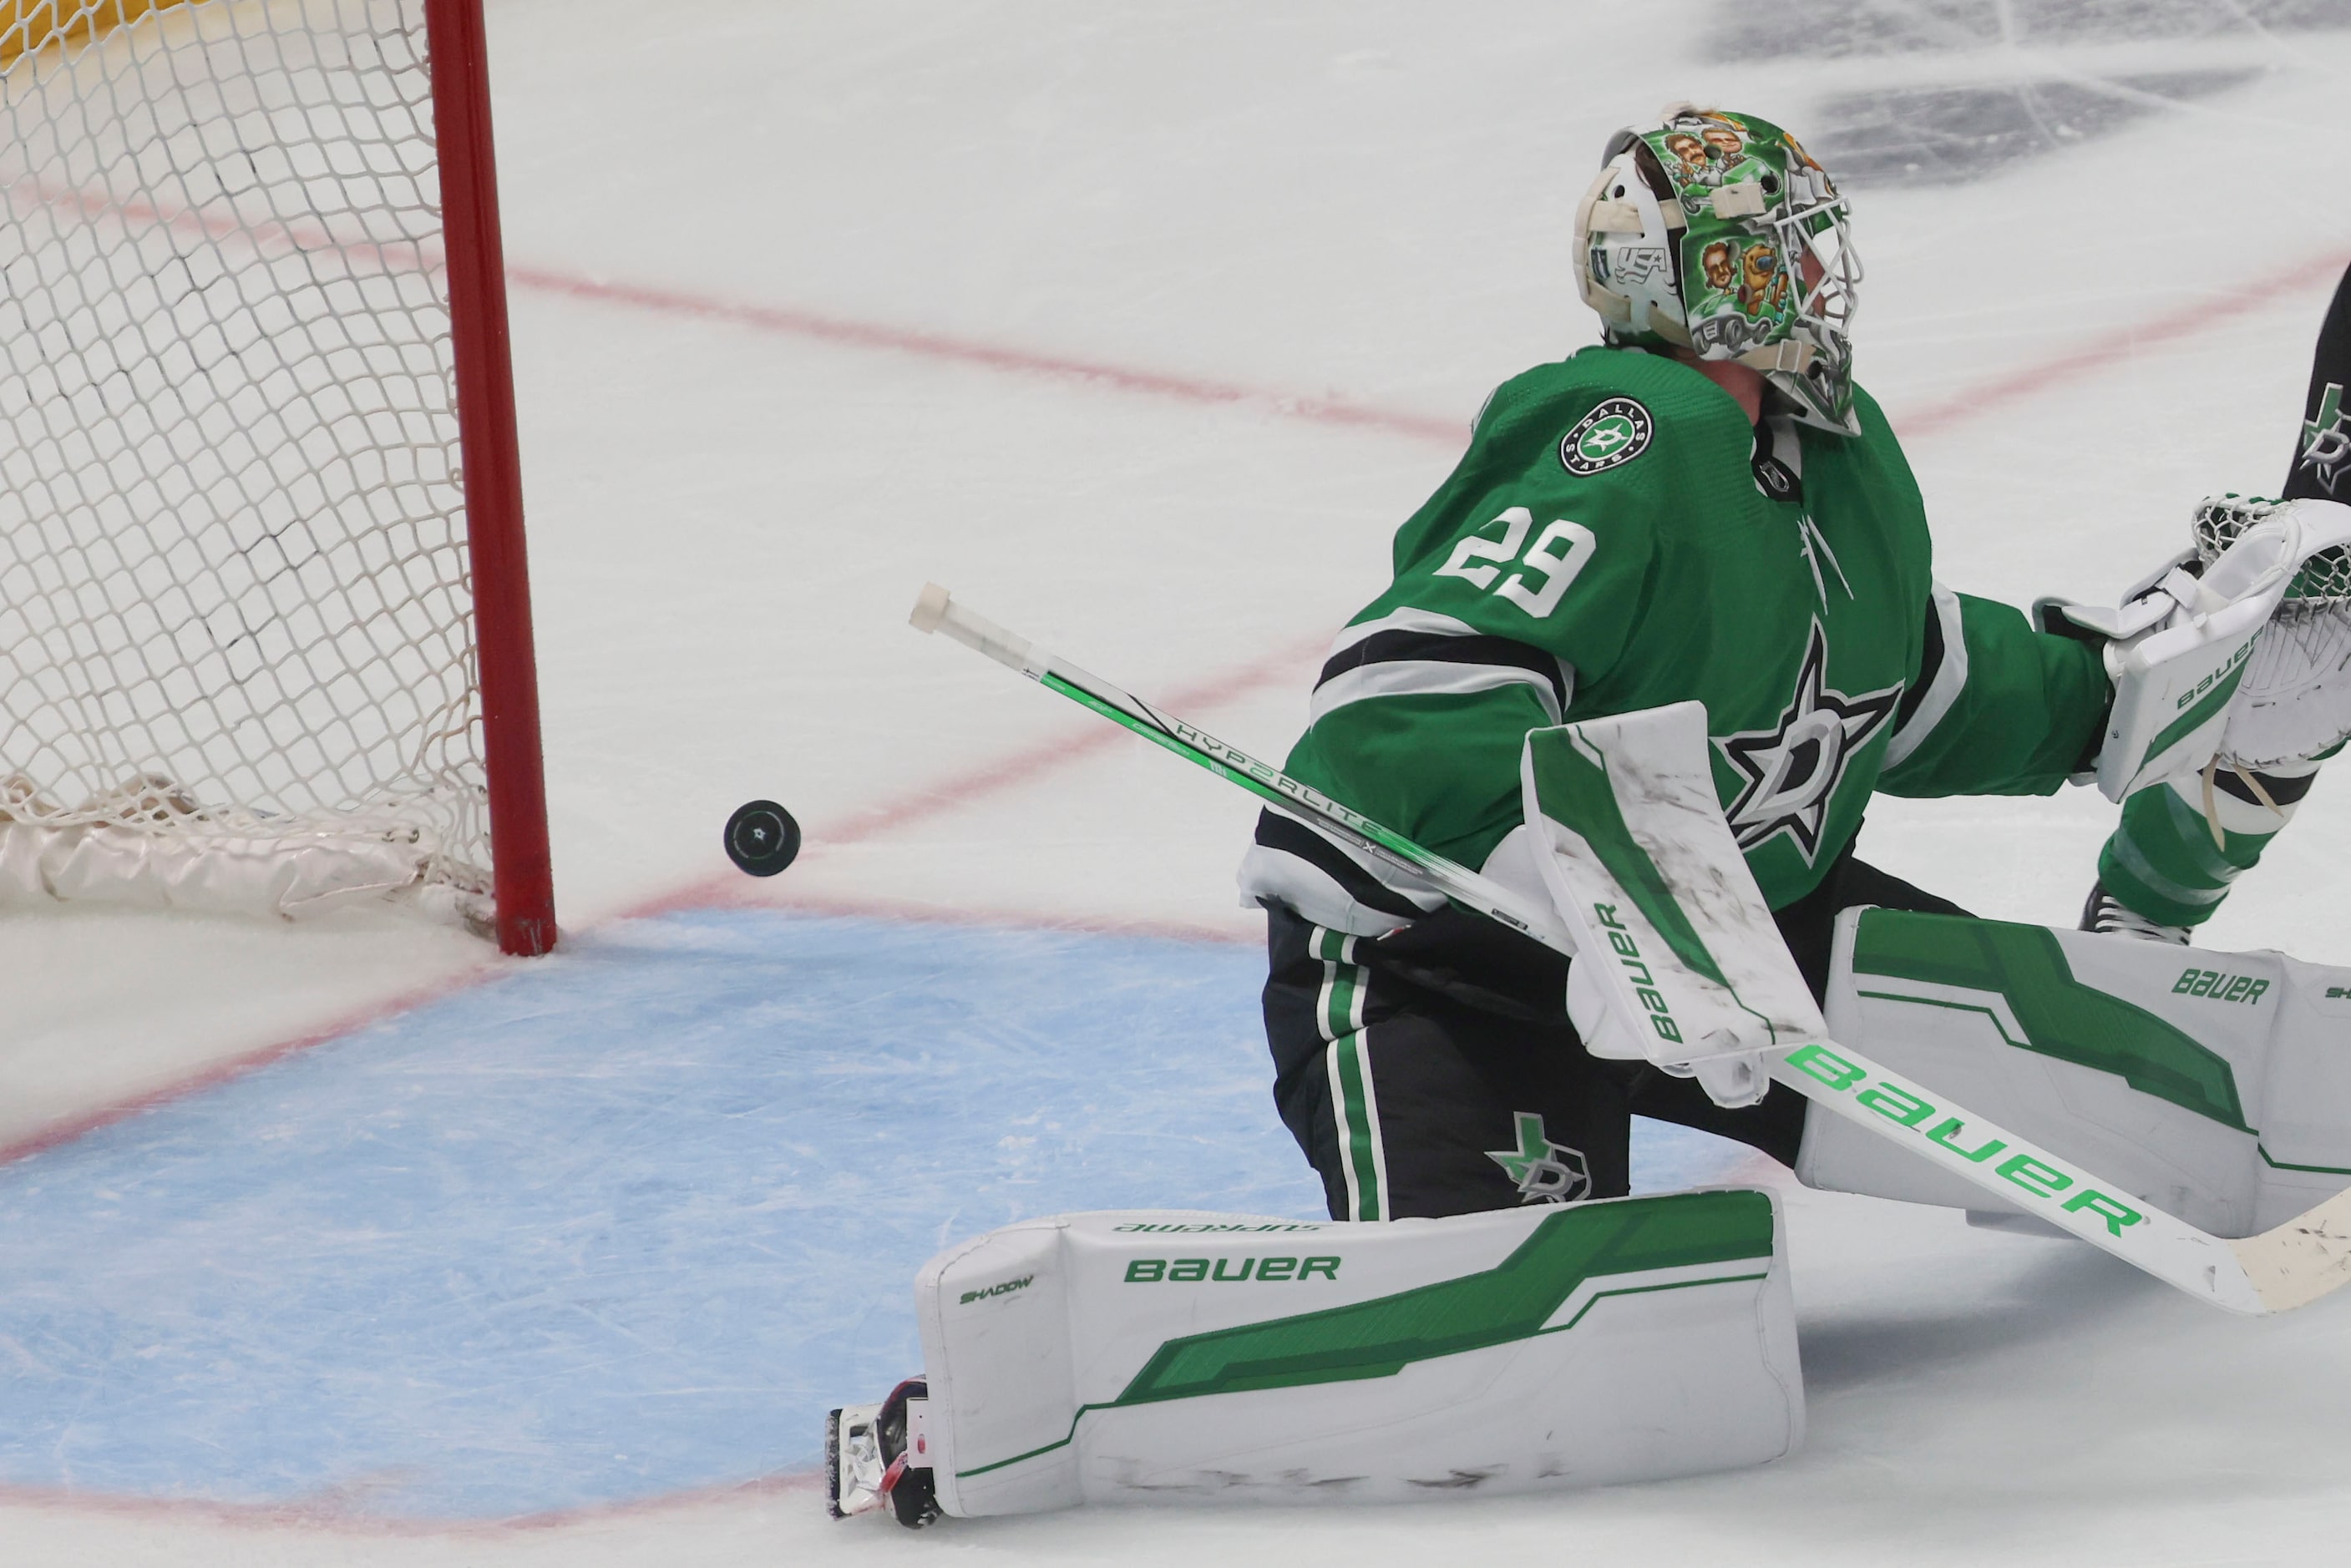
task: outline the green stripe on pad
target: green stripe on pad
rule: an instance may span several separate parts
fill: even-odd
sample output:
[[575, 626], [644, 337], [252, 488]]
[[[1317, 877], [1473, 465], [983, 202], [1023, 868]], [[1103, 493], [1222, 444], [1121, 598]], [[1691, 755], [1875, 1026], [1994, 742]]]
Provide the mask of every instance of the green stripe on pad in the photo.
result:
[[2257, 1143], [2257, 1150], [2262, 1161], [2272, 1168], [2305, 1173], [2337, 1175], [2351, 1177], [2351, 1168], [2294, 1163], [2280, 1160], [2272, 1156], [2264, 1146]]
[[1532, 1337], [1587, 1280], [1770, 1256], [1773, 1248], [1771, 1200], [1759, 1191], [1679, 1193], [1615, 1204], [1562, 1208], [1493, 1270], [1355, 1304], [1170, 1341], [1156, 1353], [1118, 1397], [1122, 1406], [1213, 1394], [1393, 1376], [1410, 1363]]
[[2174, 744], [2220, 715], [2226, 708], [2241, 680], [2250, 661], [2241, 657], [2228, 675], [2189, 710], [2160, 732], [2143, 755], [2148, 759], [2158, 758]]
[[[1209, 1395], [1392, 1376], [1411, 1363], [1576, 1328], [1603, 1298], [1765, 1280], [1774, 1248], [1774, 1221], [1769, 1196], [1752, 1189], [1672, 1194], [1557, 1209], [1494, 1270], [1347, 1306], [1167, 1342], [1115, 1400], [1081, 1405], [1064, 1437], [1032, 1450], [956, 1472], [960, 1479], [993, 1472], [1067, 1447], [1084, 1416], [1094, 1411]], [[1583, 1284], [1592, 1280], [1719, 1263], [1737, 1272], [1677, 1281], [1600, 1288], [1568, 1322], [1543, 1326]]]
[[[2168, 1020], [2075, 980], [2055, 935], [2043, 927], [1872, 909], [1858, 922], [1853, 961], [1853, 971], [2002, 996], [2026, 1037], [2011, 1045], [2119, 1076], [2135, 1090], [2174, 1104], [2235, 1130], [2251, 1133], [2230, 1064]], [[1929, 999], [1900, 997], [1906, 1002], [1928, 1002]]]

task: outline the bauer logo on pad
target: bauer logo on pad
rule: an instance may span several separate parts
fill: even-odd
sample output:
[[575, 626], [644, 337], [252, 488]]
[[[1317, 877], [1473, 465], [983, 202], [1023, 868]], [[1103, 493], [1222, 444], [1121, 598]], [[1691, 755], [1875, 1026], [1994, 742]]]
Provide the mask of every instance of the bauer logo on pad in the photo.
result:
[[1587, 477], [1628, 462], [1646, 450], [1653, 433], [1653, 419], [1644, 405], [1629, 398], [1616, 397], [1603, 400], [1573, 426], [1561, 441], [1560, 458], [1568, 472]]

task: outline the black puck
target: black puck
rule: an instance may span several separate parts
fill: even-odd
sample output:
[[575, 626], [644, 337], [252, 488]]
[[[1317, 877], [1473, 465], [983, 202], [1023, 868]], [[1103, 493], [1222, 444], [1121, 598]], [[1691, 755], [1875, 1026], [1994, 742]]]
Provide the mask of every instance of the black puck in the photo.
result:
[[799, 824], [784, 807], [773, 801], [753, 800], [736, 809], [725, 826], [724, 846], [727, 856], [739, 869], [751, 876], [768, 877], [785, 870], [793, 861], [801, 848], [802, 836]]

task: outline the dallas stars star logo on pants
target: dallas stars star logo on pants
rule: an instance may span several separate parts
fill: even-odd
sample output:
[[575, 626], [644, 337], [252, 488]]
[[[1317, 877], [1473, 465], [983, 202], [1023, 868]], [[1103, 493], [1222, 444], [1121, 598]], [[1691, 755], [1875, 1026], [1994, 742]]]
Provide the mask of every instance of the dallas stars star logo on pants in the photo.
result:
[[1485, 1151], [1517, 1185], [1522, 1203], [1571, 1201], [1587, 1195], [1593, 1185], [1582, 1151], [1549, 1141], [1541, 1115], [1522, 1112], [1514, 1114], [1517, 1149], [1505, 1151]]
[[1714, 743], [1745, 783], [1726, 814], [1740, 850], [1751, 850], [1775, 835], [1786, 834], [1809, 865], [1817, 855], [1826, 813], [1848, 763], [1892, 718], [1903, 689], [1901, 683], [1853, 698], [1826, 687], [1824, 678], [1827, 644], [1822, 623], [1815, 617], [1792, 697], [1774, 727], [1716, 739]]

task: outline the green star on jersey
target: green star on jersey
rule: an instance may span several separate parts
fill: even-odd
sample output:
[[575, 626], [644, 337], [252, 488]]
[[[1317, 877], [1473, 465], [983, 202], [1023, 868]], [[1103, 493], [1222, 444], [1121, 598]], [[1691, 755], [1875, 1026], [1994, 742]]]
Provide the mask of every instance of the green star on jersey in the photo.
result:
[[1593, 1185], [1582, 1151], [1549, 1140], [1540, 1114], [1520, 1112], [1514, 1115], [1518, 1147], [1512, 1151], [1485, 1151], [1516, 1184], [1522, 1202], [1569, 1202], [1588, 1195]]
[[1899, 683], [1854, 697], [1829, 688], [1824, 680], [1828, 639], [1816, 618], [1792, 695], [1773, 726], [1715, 738], [1714, 744], [1740, 778], [1740, 789], [1725, 814], [1742, 851], [1750, 850], [1776, 835], [1787, 835], [1809, 866], [1818, 857], [1827, 805], [1844, 773], [1849, 757], [1864, 749], [1891, 719], [1903, 689]]

